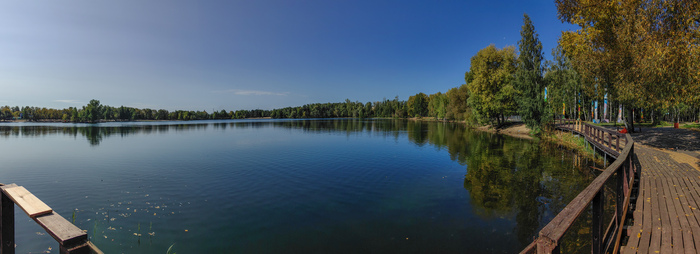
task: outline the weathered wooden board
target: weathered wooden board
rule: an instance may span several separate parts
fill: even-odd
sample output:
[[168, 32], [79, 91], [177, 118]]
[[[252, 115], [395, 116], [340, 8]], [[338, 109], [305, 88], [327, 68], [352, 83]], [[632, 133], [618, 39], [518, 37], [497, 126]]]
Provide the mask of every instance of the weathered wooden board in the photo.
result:
[[75, 254], [80, 253], [102, 253], [96, 246], [88, 241], [86, 233], [56, 213], [49, 207], [23, 187], [13, 184], [0, 186], [2, 190], [2, 206], [0, 213], [2, 220], [1, 228], [3, 229], [0, 235], [0, 242], [5, 243], [9, 243], [8, 248], [4, 248], [6, 244], [2, 244], [3, 248], [0, 249], [0, 253], [14, 253], [14, 214], [13, 209], [15, 204], [24, 210], [34, 221], [45, 229], [59, 244], [59, 252]]
[[4, 184], [0, 185], [0, 189], [12, 188], [13, 187], [19, 187], [15, 184], [14, 183], [10, 184]]
[[40, 215], [51, 213], [52, 209], [47, 205], [27, 190], [22, 186], [16, 186], [18, 187], [7, 188], [3, 188], [3, 192], [11, 199], [13, 200], [15, 204], [25, 211], [29, 217], [33, 218]]
[[33, 219], [42, 227], [61, 245], [67, 248], [84, 244], [87, 240], [87, 234], [61, 216], [54, 212], [48, 214], [36, 217]]

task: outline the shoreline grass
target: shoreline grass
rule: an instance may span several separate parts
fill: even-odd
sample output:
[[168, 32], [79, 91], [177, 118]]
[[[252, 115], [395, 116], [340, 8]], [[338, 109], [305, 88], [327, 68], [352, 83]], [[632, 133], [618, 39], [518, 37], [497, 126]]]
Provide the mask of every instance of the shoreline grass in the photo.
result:
[[542, 134], [541, 139], [547, 142], [559, 145], [562, 145], [570, 149], [574, 150], [581, 155], [593, 160], [597, 163], [604, 164], [603, 158], [593, 150], [592, 145], [588, 144], [583, 136], [566, 132], [555, 130], [556, 131], [546, 132]]

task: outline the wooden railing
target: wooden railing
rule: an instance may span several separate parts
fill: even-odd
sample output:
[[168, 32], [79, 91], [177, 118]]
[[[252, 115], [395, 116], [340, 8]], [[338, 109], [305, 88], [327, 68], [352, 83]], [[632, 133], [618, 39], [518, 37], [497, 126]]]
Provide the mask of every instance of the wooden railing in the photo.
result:
[[15, 204], [23, 210], [31, 218], [38, 224], [44, 228], [48, 234], [52, 236], [59, 244], [59, 253], [81, 254], [86, 253], [102, 253], [96, 246], [89, 241], [85, 232], [55, 212], [48, 206], [35, 196], [23, 187], [15, 184], [0, 184], [1, 193], [0, 216], [0, 254], [15, 254], [15, 232], [14, 208]]
[[[557, 120], [556, 128], [566, 131], [571, 131], [583, 135], [587, 141], [602, 151], [617, 159], [597, 177], [553, 219], [539, 232], [538, 238], [520, 253], [559, 253], [562, 237], [581, 214], [592, 205], [592, 223], [591, 227], [592, 237], [592, 253], [618, 253], [624, 226], [624, 222], [628, 212], [636, 171], [632, 160], [634, 152], [634, 141], [629, 134], [625, 134], [573, 120]], [[606, 228], [603, 227], [605, 184], [613, 175], [617, 175], [615, 199], [616, 207], [614, 215]]]
[[580, 121], [564, 119], [561, 119], [557, 121], [556, 127], [562, 130], [575, 132], [584, 136], [587, 141], [607, 154], [613, 156], [614, 158], [618, 158], [621, 151], [625, 147], [628, 140], [626, 135], [616, 131], [597, 126], [586, 124]]

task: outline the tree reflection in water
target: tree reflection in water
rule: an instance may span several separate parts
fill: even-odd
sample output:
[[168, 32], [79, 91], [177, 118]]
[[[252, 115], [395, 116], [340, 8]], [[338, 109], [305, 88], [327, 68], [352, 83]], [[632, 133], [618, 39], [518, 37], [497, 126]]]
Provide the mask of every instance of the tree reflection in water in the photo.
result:
[[[494, 134], [472, 131], [461, 124], [413, 121], [393, 119], [322, 119], [318, 120], [254, 120], [137, 123], [109, 123], [93, 125], [59, 124], [17, 126], [13, 125], [0, 125], [0, 136], [41, 136], [51, 134], [60, 134], [83, 137], [94, 147], [112, 136], [124, 137], [143, 134], [170, 132], [183, 132], [212, 127], [222, 131], [233, 131], [252, 128], [283, 128], [300, 130], [304, 132], [352, 135], [369, 134], [400, 139], [405, 138], [418, 146], [429, 145], [438, 149], [446, 149], [451, 159], [465, 166], [464, 188], [469, 192], [469, 202], [476, 215], [485, 219], [500, 218], [514, 218], [517, 223], [514, 232], [523, 246], [529, 244], [540, 229], [548, 222], [591, 182], [595, 176], [589, 169], [592, 163], [574, 153], [543, 142], [518, 139]], [[590, 248], [590, 231], [587, 227], [591, 215], [586, 213], [565, 237], [563, 250], [567, 252], [582, 252]]]

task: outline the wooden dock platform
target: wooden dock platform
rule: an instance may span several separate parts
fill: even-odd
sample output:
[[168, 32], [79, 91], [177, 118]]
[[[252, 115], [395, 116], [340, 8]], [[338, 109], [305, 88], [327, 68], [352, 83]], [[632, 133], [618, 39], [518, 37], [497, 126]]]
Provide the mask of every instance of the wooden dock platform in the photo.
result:
[[641, 168], [639, 181], [639, 192], [635, 204], [633, 215], [633, 225], [628, 228], [629, 240], [620, 250], [624, 253], [698, 253], [700, 249], [700, 171], [686, 163], [679, 163], [668, 153], [661, 150], [643, 146], [638, 146], [635, 150], [636, 160]]

